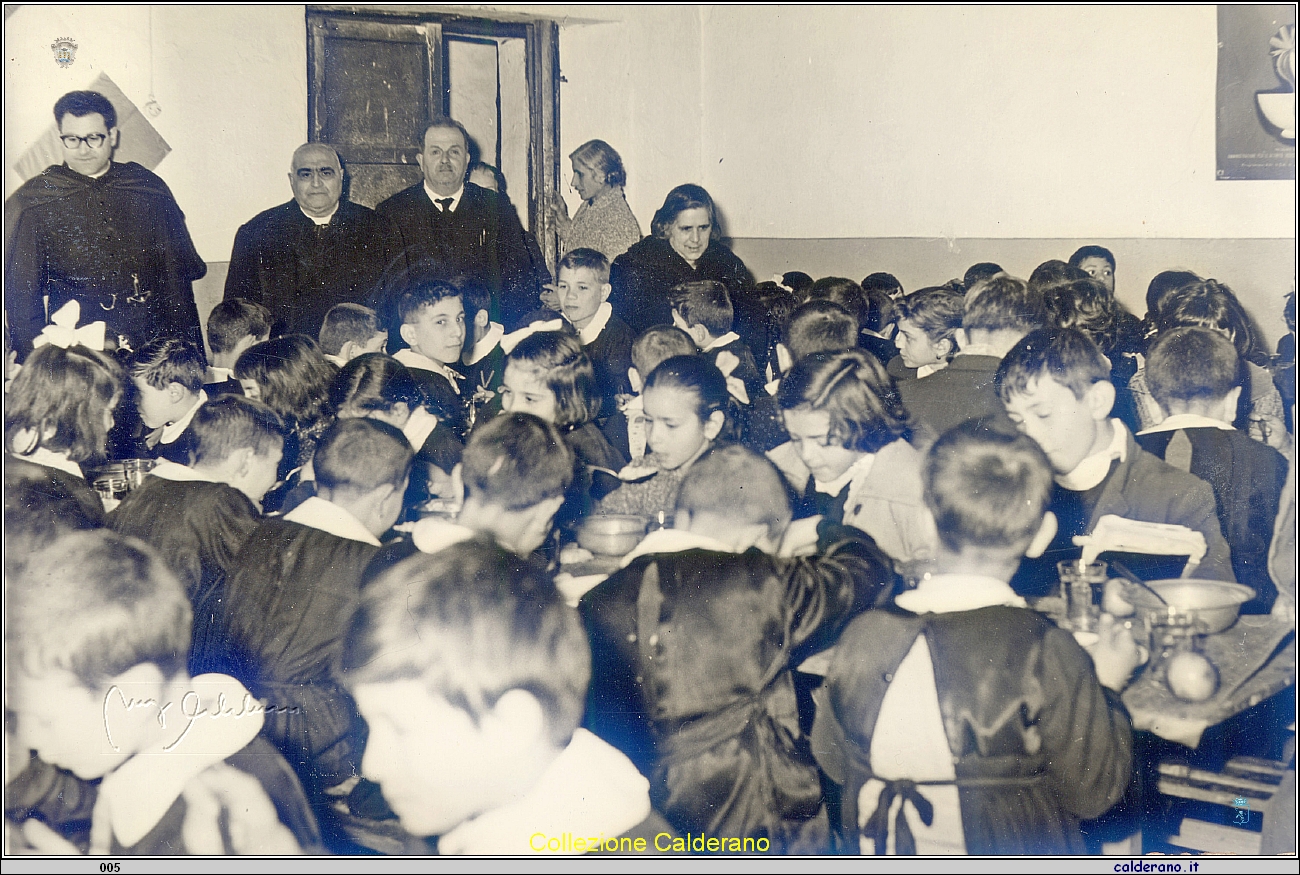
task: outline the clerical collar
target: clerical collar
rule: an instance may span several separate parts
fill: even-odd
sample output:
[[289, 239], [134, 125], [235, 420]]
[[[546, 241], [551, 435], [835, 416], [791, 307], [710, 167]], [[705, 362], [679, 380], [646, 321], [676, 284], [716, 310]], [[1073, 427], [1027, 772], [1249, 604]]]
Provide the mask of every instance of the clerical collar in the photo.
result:
[[1127, 433], [1119, 419], [1110, 419], [1114, 435], [1107, 449], [1084, 458], [1071, 472], [1056, 476], [1056, 482], [1062, 487], [1071, 491], [1082, 492], [1092, 489], [1102, 483], [1109, 474], [1113, 460], [1126, 461]]
[[612, 305], [606, 301], [601, 303], [590, 322], [583, 329], [576, 329], [581, 343], [584, 347], [595, 341], [612, 315]]
[[338, 210], [338, 203], [336, 202], [332, 210], [326, 215], [322, 217], [313, 216], [300, 208], [305, 216], [311, 220], [314, 224], [322, 226], [330, 223], [332, 216], [336, 214]]
[[[113, 165], [111, 161], [101, 172], [94, 174], [83, 174], [74, 170], [73, 172], [90, 179], [98, 179], [103, 177], [111, 170]], [[68, 169], [73, 169], [69, 167]]]
[[441, 208], [437, 201], [451, 199], [452, 203], [448, 206], [448, 211], [454, 213], [457, 209], [461, 198], [464, 192], [464, 188], [463, 184], [453, 195], [443, 195], [436, 192], [429, 186], [427, 180], [424, 183], [424, 191], [437, 208]]

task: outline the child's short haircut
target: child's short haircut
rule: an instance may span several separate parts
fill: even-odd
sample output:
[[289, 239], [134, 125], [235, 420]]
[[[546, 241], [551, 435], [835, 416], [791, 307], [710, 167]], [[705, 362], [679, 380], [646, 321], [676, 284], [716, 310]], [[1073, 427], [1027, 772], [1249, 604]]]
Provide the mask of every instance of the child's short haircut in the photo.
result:
[[831, 300], [810, 300], [793, 311], [783, 333], [785, 345], [796, 362], [813, 354], [821, 352], [833, 352], [856, 347], [859, 326], [853, 315]]
[[269, 337], [273, 319], [269, 309], [261, 304], [240, 298], [232, 298], [218, 303], [209, 314], [206, 325], [208, 346], [214, 355], [232, 352], [243, 338], [251, 337], [260, 342]]
[[1202, 282], [1201, 278], [1192, 271], [1184, 270], [1166, 270], [1153, 277], [1148, 286], [1146, 297], [1147, 319], [1154, 321], [1170, 296], [1189, 286]]
[[153, 389], [164, 389], [173, 382], [178, 383], [191, 393], [197, 393], [202, 389], [206, 370], [206, 362], [202, 353], [194, 343], [174, 338], [157, 338], [146, 343], [131, 355], [128, 367], [129, 376], [133, 379], [141, 379]]
[[413, 455], [410, 444], [400, 430], [384, 422], [365, 418], [342, 419], [333, 424], [320, 439], [313, 460], [316, 483], [328, 489], [363, 494], [385, 485], [401, 488], [409, 476]]
[[1041, 293], [1054, 286], [1066, 284], [1076, 280], [1090, 278], [1090, 275], [1081, 269], [1058, 259], [1052, 259], [1037, 266], [1029, 277], [1028, 284], [1031, 290]]
[[353, 359], [342, 368], [330, 387], [330, 408], [336, 416], [347, 407], [367, 415], [372, 412], [389, 412], [399, 403], [405, 403], [410, 411], [428, 404], [427, 396], [419, 383], [402, 363], [382, 353], [367, 353]]
[[902, 284], [894, 275], [886, 272], [875, 272], [864, 278], [861, 284], [865, 292], [880, 291], [892, 299], [901, 296], [904, 291]]
[[964, 303], [963, 327], [966, 331], [979, 330], [994, 332], [1007, 330], [1025, 333], [1042, 327], [1046, 324], [1047, 316], [1043, 294], [1030, 289], [1024, 281], [1007, 275], [1000, 275], [985, 281], [975, 294], [966, 296]]
[[488, 504], [499, 506], [511, 511], [525, 510], [564, 494], [574, 476], [574, 463], [572, 451], [554, 426], [528, 413], [502, 413], [473, 431], [462, 455], [462, 478], [468, 494]]
[[644, 380], [660, 363], [670, 358], [681, 355], [695, 355], [698, 350], [690, 336], [679, 328], [672, 325], [655, 325], [645, 330], [634, 340], [631, 350], [632, 363]]
[[508, 356], [507, 365], [513, 363], [533, 372], [556, 396], [555, 425], [562, 430], [582, 426], [599, 416], [601, 401], [596, 384], [593, 366], [576, 336], [556, 331], [544, 331], [533, 334], [521, 341]]
[[1045, 376], [1070, 389], [1077, 399], [1081, 399], [1094, 384], [1108, 380], [1111, 372], [1110, 365], [1096, 344], [1082, 331], [1072, 328], [1044, 328], [1031, 332], [1019, 341], [1004, 358], [995, 377], [995, 384], [1000, 398], [1004, 403], [1027, 390], [1030, 384]]
[[334, 306], [326, 313], [318, 336], [320, 349], [324, 354], [336, 356], [340, 355], [345, 344], [349, 342], [364, 346], [382, 331], [375, 311], [362, 305], [354, 303], [341, 303]]
[[1115, 257], [1109, 249], [1098, 245], [1085, 245], [1076, 250], [1071, 256], [1068, 262], [1070, 266], [1079, 268], [1084, 260], [1091, 258], [1100, 258], [1108, 263], [1113, 272], [1116, 266]]
[[567, 745], [581, 721], [591, 672], [590, 647], [577, 612], [568, 607], [547, 574], [494, 544], [471, 540], [431, 554], [417, 554], [390, 568], [365, 588], [345, 642], [342, 666], [348, 686], [418, 680], [429, 693], [466, 712], [477, 724], [510, 690], [524, 690], [536, 698], [546, 715], [549, 738], [558, 748]]
[[838, 304], [853, 316], [860, 328], [866, 320], [869, 306], [864, 291], [859, 284], [849, 279], [840, 277], [826, 277], [815, 281], [809, 294], [809, 300], [828, 300]]
[[1114, 349], [1118, 338], [1121, 312], [1119, 304], [1105, 286], [1095, 279], [1088, 279], [1050, 288], [1043, 295], [1048, 314], [1048, 323], [1054, 326], [1078, 328], [1095, 341], [1105, 354]]
[[446, 281], [432, 281], [418, 284], [404, 292], [398, 300], [397, 313], [399, 324], [407, 324], [418, 320], [422, 311], [427, 307], [431, 307], [446, 299], [455, 298], [463, 300], [463, 292], [456, 286]]
[[[82, 346], [72, 346], [65, 350], [52, 343], [33, 350], [16, 377], [5, 399], [5, 449], [21, 457], [41, 448], [56, 452], [65, 452], [70, 461], [82, 463], [104, 452], [108, 429], [105, 422], [105, 410], [123, 394], [123, 371], [115, 359], [108, 355]], [[36, 444], [27, 446], [28, 435], [35, 435]]]
[[924, 495], [944, 547], [956, 553], [969, 546], [1013, 549], [1021, 553], [1039, 530], [1049, 502], [1053, 483], [1050, 463], [1035, 441], [1025, 435], [984, 428], [970, 421], [947, 431], [931, 448], [924, 467]]
[[734, 318], [734, 309], [725, 285], [715, 280], [701, 280], [681, 284], [671, 289], [668, 298], [671, 307], [678, 312], [688, 326], [703, 325], [714, 338], [719, 337], [731, 331]]
[[981, 262], [970, 266], [963, 275], [962, 284], [966, 293], [971, 292], [978, 285], [991, 279], [998, 274], [1003, 273], [1003, 269], [1000, 265], [990, 262]]
[[265, 456], [277, 449], [283, 449], [285, 429], [283, 421], [275, 412], [259, 401], [228, 393], [201, 405], [193, 417], [190, 427], [196, 437], [194, 456], [196, 464], [217, 463], [228, 458], [235, 451], [244, 448], [252, 448], [257, 456]]
[[579, 270], [586, 269], [594, 272], [602, 284], [607, 283], [609, 279], [610, 263], [603, 253], [589, 248], [577, 248], [567, 252], [560, 260], [557, 267], [557, 277], [559, 269]]
[[185, 669], [190, 645], [192, 612], [185, 589], [156, 553], [144, 543], [103, 529], [65, 533], [47, 548], [30, 557], [6, 591], [6, 648], [10, 666], [34, 676], [57, 670], [69, 672], [89, 689], [95, 689], [141, 663], [154, 663], [168, 679]]
[[964, 296], [944, 287], [931, 287], [915, 291], [897, 302], [897, 318], [907, 320], [922, 330], [933, 344], [947, 340], [954, 353], [957, 347], [955, 337], [956, 329], [961, 328], [964, 315]]
[[781, 284], [786, 287], [801, 300], [805, 299], [814, 282], [813, 276], [801, 271], [790, 271], [783, 274], [781, 278]]
[[486, 312], [491, 313], [492, 307], [491, 294], [483, 281], [466, 276], [460, 275], [449, 280], [448, 284], [460, 290], [467, 322], [473, 322], [479, 312]]
[[848, 449], [866, 453], [874, 453], [896, 440], [910, 438], [911, 430], [910, 418], [902, 403], [892, 379], [874, 356], [857, 349], [850, 349], [834, 353], [817, 353], [798, 361], [782, 380], [777, 399], [781, 410], [804, 410], [827, 413], [829, 417], [828, 439]]
[[735, 444], [716, 447], [693, 464], [684, 478], [677, 497], [676, 510], [687, 511], [693, 516], [703, 513], [726, 517], [741, 525], [764, 524], [771, 538], [778, 539], [789, 524], [792, 514], [787, 493], [780, 474], [771, 462], [742, 446]]
[[1159, 336], [1148, 352], [1146, 359], [1146, 379], [1156, 401], [1168, 412], [1170, 401], [1185, 403], [1201, 399], [1213, 401], [1226, 397], [1240, 382], [1241, 361], [1233, 344], [1221, 334], [1204, 328], [1189, 327], [1169, 331]]

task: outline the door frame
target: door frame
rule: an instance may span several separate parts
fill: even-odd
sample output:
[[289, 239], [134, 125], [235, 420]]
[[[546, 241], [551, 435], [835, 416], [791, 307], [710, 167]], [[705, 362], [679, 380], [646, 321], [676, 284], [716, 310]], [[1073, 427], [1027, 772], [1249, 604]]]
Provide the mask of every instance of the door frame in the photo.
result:
[[548, 206], [559, 191], [559, 98], [559, 25], [554, 20], [504, 13], [499, 17], [347, 6], [306, 6], [305, 19], [307, 36], [308, 142], [320, 142], [325, 125], [323, 49], [330, 20], [341, 20], [357, 26], [374, 26], [378, 35], [383, 25], [423, 24], [431, 26], [425, 34], [430, 43], [429, 86], [431, 97], [445, 114], [448, 98], [443, 35], [523, 38], [524, 42], [530, 111], [530, 131], [528, 157], [527, 208], [531, 227], [554, 277], [558, 252], [556, 227]]

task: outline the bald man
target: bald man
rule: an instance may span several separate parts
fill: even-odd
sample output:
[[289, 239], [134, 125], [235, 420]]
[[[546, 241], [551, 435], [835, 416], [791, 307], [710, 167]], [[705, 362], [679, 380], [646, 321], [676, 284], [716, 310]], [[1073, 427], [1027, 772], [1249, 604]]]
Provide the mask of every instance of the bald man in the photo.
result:
[[225, 299], [242, 298], [263, 304], [273, 313], [273, 334], [294, 332], [316, 337], [326, 312], [336, 304], [346, 302], [369, 304], [374, 300], [384, 271], [390, 260], [390, 248], [397, 235], [389, 223], [367, 208], [342, 198], [344, 174], [337, 151], [325, 144], [308, 143], [295, 150], [288, 175], [294, 199], [257, 215], [237, 231], [225, 286]]

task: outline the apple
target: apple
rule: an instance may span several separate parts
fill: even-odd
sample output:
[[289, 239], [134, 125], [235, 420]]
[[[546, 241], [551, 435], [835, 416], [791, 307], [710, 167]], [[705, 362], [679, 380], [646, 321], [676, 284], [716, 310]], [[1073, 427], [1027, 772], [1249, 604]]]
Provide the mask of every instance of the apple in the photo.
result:
[[1203, 655], [1195, 652], [1185, 651], [1176, 654], [1169, 659], [1166, 670], [1167, 683], [1171, 691], [1176, 697], [1185, 701], [1196, 702], [1204, 701], [1214, 695], [1218, 687], [1218, 673], [1214, 665]]

